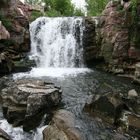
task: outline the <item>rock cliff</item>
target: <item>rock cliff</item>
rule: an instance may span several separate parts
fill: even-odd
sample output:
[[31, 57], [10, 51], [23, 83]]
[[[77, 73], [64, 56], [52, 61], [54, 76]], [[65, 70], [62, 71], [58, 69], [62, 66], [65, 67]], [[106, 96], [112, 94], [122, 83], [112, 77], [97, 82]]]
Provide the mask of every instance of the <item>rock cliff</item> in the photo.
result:
[[0, 33], [1, 31], [0, 38], [0, 74], [3, 74], [11, 72], [15, 70], [16, 63], [23, 58], [24, 55], [22, 54], [27, 52], [30, 50], [30, 46], [29, 29], [28, 30], [29, 25], [29, 21], [28, 17], [30, 12], [30, 10], [29, 6], [26, 5], [17, 0], [8, 0], [6, 1], [2, 0], [0, 8]]
[[[105, 9], [102, 13], [102, 14], [98, 19], [99, 23], [93, 28], [95, 36], [92, 36], [89, 31], [88, 34], [88, 40], [91, 40], [92, 40], [92, 42], [90, 41], [90, 45], [88, 44], [87, 43], [87, 47], [90, 53], [85, 52], [88, 54], [88, 62], [90, 62], [90, 65], [94, 65], [95, 63], [99, 63], [99, 60], [104, 60], [103, 63], [105, 70], [112, 72], [116, 74], [122, 74], [128, 77], [132, 78], [138, 82], [140, 82], [139, 75], [140, 75], [138, 69], [139, 64], [140, 60], [140, 45], [139, 47], [140, 39], [139, 35], [140, 27], [140, 2], [137, 0], [137, 3], [134, 5], [133, 1], [129, 0], [125, 1], [126, 0], [119, 0], [115, 1], [110, 1], [105, 8]], [[90, 25], [89, 22], [88, 25]]]

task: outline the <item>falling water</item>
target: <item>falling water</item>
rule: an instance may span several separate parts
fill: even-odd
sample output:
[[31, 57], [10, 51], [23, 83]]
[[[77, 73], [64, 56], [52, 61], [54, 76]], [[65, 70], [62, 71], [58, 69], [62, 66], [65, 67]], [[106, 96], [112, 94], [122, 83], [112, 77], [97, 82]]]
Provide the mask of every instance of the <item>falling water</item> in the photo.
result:
[[31, 43], [31, 58], [35, 60], [38, 68], [46, 68], [50, 67], [57, 68], [65, 68], [84, 67], [83, 52], [83, 47], [82, 42], [84, 26], [83, 22], [83, 18], [79, 17], [61, 17], [55, 18], [41, 17], [36, 20], [30, 25]]

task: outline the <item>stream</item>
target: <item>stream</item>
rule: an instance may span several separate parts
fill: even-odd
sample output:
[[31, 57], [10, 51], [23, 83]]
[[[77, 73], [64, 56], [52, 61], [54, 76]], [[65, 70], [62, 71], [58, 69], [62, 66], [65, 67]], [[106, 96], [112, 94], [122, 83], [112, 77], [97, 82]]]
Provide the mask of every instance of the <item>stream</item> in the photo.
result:
[[[127, 80], [119, 77], [116, 77], [110, 74], [107, 74], [103, 72], [95, 70], [88, 70], [88, 71], [81, 73], [81, 71], [78, 73], [72, 73], [68, 75], [63, 75], [56, 77], [56, 75], [54, 76], [43, 76], [33, 75], [33, 76], [29, 73], [24, 73], [16, 74], [15, 73], [14, 78], [27, 78], [31, 77], [35, 79], [42, 79], [46, 81], [47, 82], [52, 82], [56, 85], [61, 87], [63, 91], [62, 98], [63, 108], [72, 112], [76, 117], [76, 127], [82, 131], [83, 133], [83, 137], [87, 140], [116, 140], [120, 137], [124, 140], [128, 140], [133, 138], [125, 137], [123, 136], [114, 132], [113, 128], [107, 125], [104, 125], [100, 120], [96, 120], [90, 117], [87, 113], [83, 112], [83, 108], [88, 98], [92, 95], [97, 93], [98, 89], [104, 85], [108, 85], [115, 89], [119, 92], [122, 93], [126, 94], [128, 90], [133, 89], [135, 88], [138, 92], [139, 90], [139, 86], [134, 85]], [[23, 132], [22, 127], [20, 128], [14, 128], [8, 124], [6, 120], [4, 120], [2, 115], [2, 111], [0, 111], [0, 127], [6, 131], [14, 140], [42, 140], [42, 130], [46, 127], [42, 126], [45, 124], [40, 125], [40, 127], [35, 130], [30, 132], [31, 133]], [[105, 90], [107, 89], [103, 89], [101, 90]]]

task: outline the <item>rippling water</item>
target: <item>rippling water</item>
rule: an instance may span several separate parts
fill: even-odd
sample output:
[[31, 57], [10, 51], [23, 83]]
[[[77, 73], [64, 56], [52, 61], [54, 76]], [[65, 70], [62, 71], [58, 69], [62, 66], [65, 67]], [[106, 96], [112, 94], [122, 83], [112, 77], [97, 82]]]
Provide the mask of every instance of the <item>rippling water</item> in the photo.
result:
[[[85, 103], [90, 96], [96, 93], [100, 87], [105, 84], [111, 86], [117, 91], [125, 94], [130, 89], [134, 89], [139, 90], [139, 87], [135, 86], [132, 84], [127, 80], [117, 77], [95, 70], [90, 70], [90, 71], [82, 73], [78, 73], [74, 75], [68, 75], [57, 77], [42, 76], [40, 75], [33, 78], [38, 79], [42, 79], [48, 82], [52, 82], [56, 84], [57, 86], [61, 86], [63, 91], [63, 99], [62, 101], [64, 105], [63, 108], [68, 110], [75, 114], [76, 118], [76, 127], [83, 132], [83, 137], [87, 140], [126, 140], [130, 139], [128, 138], [120, 135], [114, 132], [113, 129], [107, 126], [103, 125], [101, 121], [94, 120], [94, 119], [89, 117], [88, 114], [87, 114], [82, 111]], [[22, 132], [22, 128], [17, 128], [13, 129], [5, 120], [3, 120], [1, 113], [0, 115], [1, 122], [0, 127], [1, 127], [15, 139], [13, 140], [42, 140], [41, 135], [43, 128], [39, 128], [33, 132], [29, 133]], [[24, 73], [13, 76], [16, 78], [25, 77], [23, 78], [29, 77], [28, 73]], [[102, 92], [97, 93], [102, 94]]]

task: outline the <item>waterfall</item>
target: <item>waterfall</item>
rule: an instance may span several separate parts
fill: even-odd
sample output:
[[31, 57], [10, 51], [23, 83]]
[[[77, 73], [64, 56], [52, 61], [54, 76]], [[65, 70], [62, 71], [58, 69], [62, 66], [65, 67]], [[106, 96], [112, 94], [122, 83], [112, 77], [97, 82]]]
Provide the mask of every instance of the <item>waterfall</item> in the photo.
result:
[[38, 68], [49, 68], [51, 67], [56, 68], [65, 68], [84, 67], [83, 52], [83, 46], [82, 42], [84, 26], [83, 19], [82, 17], [61, 17], [51, 18], [45, 17], [41, 17], [32, 22], [30, 26], [31, 42], [31, 54], [30, 58], [35, 60]]

